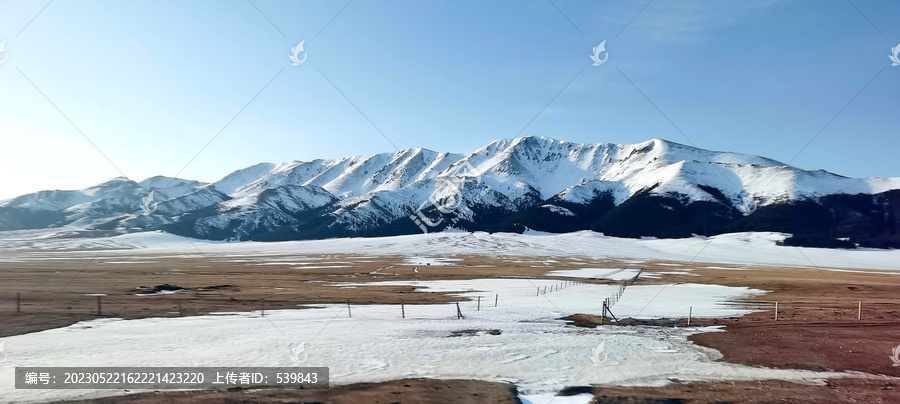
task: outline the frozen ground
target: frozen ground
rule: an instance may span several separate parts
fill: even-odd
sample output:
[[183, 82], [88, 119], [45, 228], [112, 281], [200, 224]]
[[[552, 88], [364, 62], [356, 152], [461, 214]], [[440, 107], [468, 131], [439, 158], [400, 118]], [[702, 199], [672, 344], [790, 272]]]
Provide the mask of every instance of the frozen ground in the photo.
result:
[[308, 241], [227, 243], [192, 239], [157, 232], [139, 233], [101, 239], [67, 239], [51, 238], [48, 230], [37, 231], [0, 232], [0, 250], [4, 251], [0, 261], [13, 262], [51, 258], [90, 259], [100, 250], [116, 250], [115, 254], [127, 257], [148, 254], [168, 254], [178, 256], [199, 256], [198, 249], [206, 254], [227, 255], [236, 260], [264, 260], [266, 256], [342, 253], [379, 256], [386, 255], [405, 255], [410, 265], [453, 264], [444, 258], [453, 255], [471, 254], [493, 256], [585, 256], [595, 258], [615, 258], [633, 260], [693, 261], [706, 263], [798, 267], [817, 267], [829, 269], [867, 269], [900, 270], [900, 250], [860, 249], [856, 250], [780, 247], [774, 243], [788, 235], [780, 233], [732, 233], [707, 238], [638, 240], [607, 237], [599, 233], [585, 231], [563, 234], [530, 233], [526, 234], [451, 232], [376, 238], [350, 238]]
[[[396, 282], [429, 291], [451, 291], [459, 295], [465, 319], [457, 320], [455, 304], [407, 305], [404, 320], [397, 305], [354, 306], [350, 319], [345, 305], [317, 305], [301, 310], [267, 311], [265, 318], [256, 313], [228, 313], [196, 317], [127, 320], [105, 319], [4, 339], [8, 360], [0, 365], [0, 401], [32, 402], [118, 394], [122, 391], [49, 390], [40, 392], [11, 389], [14, 366], [291, 366], [291, 348], [304, 341], [310, 366], [330, 366], [333, 383], [376, 382], [408, 377], [469, 378], [517, 383], [527, 400], [546, 403], [561, 387], [596, 384], [627, 385], [662, 385], [671, 379], [690, 380], [779, 379], [797, 381], [817, 381], [836, 374], [809, 371], [768, 369], [717, 362], [718, 352], [692, 344], [686, 337], [709, 328], [631, 327], [606, 326], [590, 329], [568, 326], [558, 318], [575, 313], [599, 314], [602, 300], [617, 291], [619, 286], [579, 285], [537, 296], [537, 288], [559, 284], [558, 280], [502, 278], [454, 281]], [[535, 257], [537, 263], [557, 257], [617, 258], [630, 264], [653, 260], [706, 262], [696, 266], [735, 269], [754, 265], [820, 267], [838, 271], [868, 269], [900, 274], [900, 250], [837, 250], [779, 247], [774, 243], [786, 235], [773, 233], [735, 233], [715, 237], [672, 240], [616, 239], [588, 231], [558, 235], [534, 234], [445, 233], [424, 235], [267, 243], [227, 243], [188, 239], [163, 233], [141, 233], [102, 239], [57, 239], [45, 231], [0, 232], [0, 261], [10, 262], [52, 259], [89, 260], [101, 253], [104, 259], [122, 262], [150, 261], [164, 257], [200, 257], [198, 250], [218, 260], [308, 267], [316, 254], [404, 255], [406, 265], [452, 265], [454, 255]], [[629, 287], [612, 311], [619, 317], [685, 317], [689, 309], [697, 316], [735, 316], [748, 311], [732, 301], [764, 291], [714, 285], [636, 285]], [[552, 276], [630, 279], [634, 270], [619, 268], [583, 268], [551, 272]], [[475, 296], [482, 296], [481, 312], [476, 310]], [[587, 401], [582, 396], [553, 403]], [[672, 264], [671, 271], [686, 271], [690, 268]], [[602, 343], [604, 348], [598, 355], [592, 352]]]
[[[317, 305], [310, 309], [270, 311], [263, 318], [257, 313], [228, 313], [196, 317], [127, 320], [105, 319], [4, 339], [9, 360], [0, 366], [0, 395], [5, 401], [34, 402], [124, 393], [120, 391], [49, 390], [40, 392], [13, 389], [13, 366], [292, 366], [291, 348], [302, 342], [308, 357], [307, 366], [330, 366], [332, 383], [376, 382], [409, 377], [468, 378], [517, 383], [525, 398], [537, 403], [549, 401], [553, 393], [566, 386], [598, 384], [633, 385], [663, 385], [671, 379], [694, 380], [781, 379], [799, 381], [816, 381], [836, 374], [819, 372], [769, 369], [717, 362], [718, 352], [691, 344], [687, 336], [710, 328], [632, 327], [605, 326], [593, 329], [568, 326], [558, 318], [572, 313], [598, 313], [601, 299], [619, 289], [614, 285], [575, 285], [536, 297], [536, 290], [560, 281], [535, 279], [476, 279], [463, 281], [390, 282], [413, 285], [425, 291], [453, 291], [462, 297], [484, 296], [479, 312], [474, 301], [461, 299], [462, 321], [456, 318], [456, 304], [406, 305], [406, 319], [402, 319], [399, 305], [353, 306], [350, 319], [345, 305]], [[620, 316], [646, 317], [683, 317], [690, 306], [699, 316], [732, 316], [747, 312], [728, 302], [763, 291], [715, 285], [685, 284], [667, 286], [630, 286], [614, 308]], [[561, 402], [576, 402], [585, 397], [573, 397]], [[604, 348], [595, 354], [593, 350], [602, 343]], [[493, 307], [494, 297], [499, 296], [497, 307]]]

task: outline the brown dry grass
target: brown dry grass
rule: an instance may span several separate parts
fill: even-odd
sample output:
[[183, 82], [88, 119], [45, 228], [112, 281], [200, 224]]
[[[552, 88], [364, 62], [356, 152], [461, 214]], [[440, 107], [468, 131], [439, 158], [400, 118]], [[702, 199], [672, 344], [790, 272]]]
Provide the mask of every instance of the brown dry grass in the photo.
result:
[[[900, 275], [859, 272], [834, 272], [815, 269], [754, 267], [744, 270], [710, 269], [717, 264], [652, 261], [637, 265], [617, 261], [570, 257], [543, 258], [459, 256], [455, 266], [418, 266], [418, 273], [399, 256], [361, 257], [348, 254], [304, 256], [312, 265], [254, 265], [250, 262], [230, 262], [224, 257], [191, 258], [150, 256], [129, 258], [134, 261], [155, 261], [151, 263], [116, 264], [120, 257], [104, 255], [86, 265], [84, 260], [59, 260], [0, 264], [0, 337], [64, 326], [82, 320], [96, 318], [96, 299], [85, 294], [103, 293], [103, 315], [130, 318], [177, 315], [180, 301], [182, 315], [199, 315], [211, 312], [259, 310], [264, 304], [267, 309], [296, 308], [298, 304], [344, 302], [355, 304], [394, 303], [420, 304], [459, 300], [446, 294], [416, 292], [411, 286], [340, 288], [334, 284], [398, 280], [429, 280], [516, 276], [543, 277], [550, 270], [586, 267], [643, 267], [649, 273], [662, 273], [658, 279], [643, 278], [640, 284], [689, 282], [753, 287], [771, 292], [748, 300], [764, 311], [737, 318], [694, 319], [694, 325], [726, 325], [725, 332], [693, 335], [694, 342], [721, 351], [726, 361], [770, 367], [849, 370], [900, 376], [900, 368], [892, 367], [887, 355], [900, 341], [900, 307], [896, 306], [900, 290]], [[507, 385], [468, 381], [415, 380], [338, 387], [323, 391], [296, 391], [280, 389], [231, 392], [174, 393], [133, 396], [134, 402], [292, 402], [308, 400], [314, 402], [506, 402], [511, 397]], [[679, 398], [691, 402], [727, 401], [734, 402], [888, 402], [896, 396], [894, 380], [831, 380], [827, 386], [800, 385], [777, 381], [676, 384], [661, 388], [597, 388], [598, 402], [647, 402], [667, 398]], [[191, 289], [187, 292], [156, 296], [134, 296], [135, 288], [166, 283]], [[596, 322], [596, 313], [583, 313], [572, 316], [581, 326]], [[15, 293], [22, 292], [22, 313], [15, 313]], [[862, 320], [856, 320], [857, 301], [863, 301]], [[774, 321], [773, 302], [779, 301], [779, 321]], [[272, 263], [298, 257], [268, 257]], [[690, 275], [671, 273], [690, 267]], [[214, 285], [230, 285], [226, 288], [202, 290]]]
[[86, 401], [101, 404], [123, 403], [138, 404], [154, 404], [159, 403], [172, 404], [255, 403], [259, 404], [294, 403], [372, 404], [406, 403], [411, 404], [446, 403], [477, 404], [511, 404], [516, 402], [515, 387], [508, 384], [469, 380], [406, 379], [379, 383], [365, 383], [321, 389], [262, 389], [189, 393], [148, 393]]
[[[148, 255], [126, 258], [117, 255], [101, 256], [92, 261], [63, 259], [18, 263], [0, 263], [0, 329], [0, 337], [56, 328], [97, 317], [97, 298], [88, 294], [105, 294], [100, 303], [102, 317], [136, 318], [206, 314], [214, 312], [296, 308], [303, 304], [326, 303], [378, 304], [416, 304], [453, 302], [460, 299], [443, 293], [420, 293], [410, 286], [361, 286], [354, 288], [341, 288], [336, 284], [386, 281], [464, 279], [481, 277], [544, 276], [549, 270], [577, 268], [581, 265], [619, 266], [617, 261], [576, 258], [556, 259], [555, 263], [545, 265], [545, 259], [458, 256], [455, 265], [404, 265], [401, 256], [363, 257], [348, 254], [258, 257], [259, 262], [230, 262], [230, 258], [210, 256], [199, 258], [167, 257]], [[168, 283], [190, 290], [173, 294], [149, 296], [136, 296], [139, 286], [151, 287]], [[300, 260], [310, 263], [304, 266], [276, 264], [282, 262]], [[17, 293], [21, 295], [21, 313], [16, 312]], [[270, 262], [276, 265], [261, 265]]]

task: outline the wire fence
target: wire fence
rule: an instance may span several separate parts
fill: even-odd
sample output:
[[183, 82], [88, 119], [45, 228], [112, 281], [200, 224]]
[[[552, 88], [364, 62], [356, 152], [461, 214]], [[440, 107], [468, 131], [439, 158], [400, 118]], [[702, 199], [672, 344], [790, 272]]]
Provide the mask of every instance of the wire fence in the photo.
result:
[[604, 300], [601, 318], [601, 324], [605, 324], [607, 316], [619, 323], [619, 319], [615, 317], [611, 309], [622, 297], [627, 287], [633, 285], [639, 278], [643, 271], [641, 268], [638, 273], [633, 277], [623, 282], [619, 287], [618, 291]]
[[[221, 294], [214, 294], [186, 297], [177, 293], [149, 296], [89, 294], [52, 299], [39, 292], [23, 293], [5, 293], [0, 296], [0, 315], [70, 316], [77, 319], [104, 318], [180, 317], [219, 313], [247, 312], [265, 316], [267, 311], [326, 304], [338, 307], [347, 313], [337, 312], [336, 316], [354, 317], [354, 307], [360, 308], [356, 315], [373, 313], [365, 307], [384, 306], [396, 306], [396, 316], [385, 317], [384, 310], [373, 316], [384, 319], [405, 318], [463, 319], [474, 313], [503, 307], [504, 297], [499, 293], [462, 297], [458, 301], [438, 302], [360, 303], [350, 302], [293, 301], [288, 299], [239, 299]], [[838, 302], [827, 305], [805, 301], [759, 302], [743, 302], [739, 304], [753, 312], [770, 313], [762, 316], [739, 316], [742, 321], [757, 321], [802, 322], [856, 320], [900, 320], [900, 309], [890, 311], [888, 302], [865, 302], [860, 300], [852, 303]], [[643, 269], [633, 277], [615, 284], [619, 289], [597, 303], [597, 312], [601, 312], [601, 324], [619, 322], [614, 309], [621, 300], [628, 288], [640, 280]], [[579, 280], [566, 280], [535, 287], [533, 297], [543, 297], [557, 310], [565, 300], [553, 300], [551, 295], [572, 287], [599, 283]], [[695, 307], [689, 307], [679, 319], [687, 319], [687, 325], [691, 324]], [[527, 288], [520, 292], [505, 296], [506, 300], [527, 298]], [[422, 305], [431, 306], [446, 305], [447, 310], [421, 309]]]
[[[70, 315], [79, 319], [110, 317], [126, 318], [190, 316], [217, 313], [250, 312], [265, 316], [267, 310], [294, 308], [306, 305], [319, 305], [324, 304], [337, 305], [342, 311], [335, 315], [353, 318], [354, 305], [361, 309], [374, 305], [350, 302], [294, 301], [282, 299], [238, 299], [212, 290], [200, 292], [200, 296], [184, 296], [178, 291], [173, 290], [160, 293], [141, 295], [123, 295], [89, 294], [52, 299], [37, 292], [24, 294], [18, 293], [6, 300], [12, 303], [2, 305], [16, 314], [49, 315]], [[501, 293], [494, 293], [467, 297], [447, 303], [424, 303], [420, 301], [412, 304], [402, 301], [393, 304], [377, 303], [378, 306], [395, 306], [399, 318], [404, 319], [408, 317], [443, 319], [465, 319], [467, 315], [501, 306]], [[580, 280], [558, 280], [552, 283], [536, 286], [534, 297], [545, 297], [553, 308], [559, 309], [552, 299], [552, 295], [572, 287], [599, 283]], [[626, 288], [638, 280], [643, 270], [642, 268], [635, 276], [620, 283], [617, 292], [597, 303], [597, 311], [602, 311], [604, 319], [611, 308], [621, 298]], [[424, 313], [414, 306], [425, 305], [432, 306], [442, 304], [447, 305], [446, 315], [439, 314], [431, 309]], [[521, 292], [506, 297], [518, 299], [527, 297], [520, 288]], [[547, 283], [547, 279], [541, 279], [541, 283]]]
[[[411, 302], [384, 303], [366, 302], [308, 300], [300, 297], [295, 300], [285, 297], [260, 299], [233, 297], [220, 293], [194, 294], [190, 296], [177, 292], [142, 295], [122, 295], [86, 294], [57, 296], [50, 293], [36, 292], [0, 294], [0, 315], [58, 317], [70, 317], [80, 320], [95, 318], [126, 318], [194, 316], [215, 313], [234, 313], [238, 312], [253, 313], [263, 316], [277, 310], [326, 305], [343, 310], [335, 315], [354, 318], [364, 313], [372, 315], [368, 307], [396, 306], [396, 317], [403, 319], [409, 317], [424, 318], [429, 315], [436, 319], [454, 318], [463, 319], [469, 314], [503, 306], [504, 296], [499, 293], [466, 296], [450, 302], [424, 302], [420, 299]], [[556, 293], [566, 289], [589, 283], [576, 280], [562, 280], [536, 288], [536, 297]], [[513, 288], [512, 293], [506, 295], [505, 299], [519, 299], [528, 298], [528, 288]], [[436, 305], [447, 305], [446, 315], [438, 314], [433, 308], [423, 311], [422, 306], [432, 307]], [[376, 317], [384, 317], [380, 312]]]

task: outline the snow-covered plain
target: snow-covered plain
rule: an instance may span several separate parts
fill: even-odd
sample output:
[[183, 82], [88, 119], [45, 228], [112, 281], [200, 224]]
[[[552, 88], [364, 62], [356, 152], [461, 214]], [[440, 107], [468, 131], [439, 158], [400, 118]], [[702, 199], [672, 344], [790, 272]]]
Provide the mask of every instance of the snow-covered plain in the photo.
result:
[[[345, 305], [311, 305], [307, 309], [267, 311], [265, 318], [258, 313], [227, 313], [196, 317], [127, 320], [105, 319], [79, 323], [68, 327], [5, 338], [9, 360], [0, 366], [0, 397], [9, 402], [34, 402], [124, 394], [120, 391], [44, 390], [13, 390], [13, 366], [291, 366], [291, 348], [304, 341], [309, 366], [329, 366], [332, 383], [376, 382], [408, 377], [467, 378], [516, 383], [527, 400], [543, 403], [562, 387], [598, 384], [633, 385], [663, 385], [671, 379], [692, 380], [781, 379], [799, 381], [816, 381], [839, 374], [820, 372], [766, 369], [718, 362], [718, 352], [692, 344], [686, 337], [712, 328], [632, 327], [605, 326], [589, 329], [570, 326], [558, 318], [573, 313], [599, 313], [602, 299], [618, 290], [618, 285], [576, 285], [538, 296], [536, 290], [560, 281], [547, 279], [475, 279], [462, 281], [380, 282], [376, 284], [412, 285], [427, 291], [455, 291], [461, 297], [462, 321], [456, 318], [456, 304], [406, 305], [406, 319], [401, 318], [399, 305], [354, 306], [349, 319]], [[714, 285], [630, 286], [614, 308], [616, 314], [641, 318], [683, 317], [691, 306], [698, 316], [734, 316], [748, 312], [728, 302], [763, 291]], [[591, 351], [603, 342], [602, 358]], [[481, 311], [471, 299], [482, 295]], [[497, 308], [493, 306], [495, 296], [499, 296]]]
[[[425, 290], [457, 293], [465, 319], [458, 321], [454, 304], [407, 305], [404, 320], [397, 305], [353, 306], [353, 318], [347, 318], [346, 305], [316, 305], [297, 310], [267, 311], [265, 318], [256, 313], [228, 313], [197, 317], [126, 320], [105, 319], [4, 339], [8, 361], [0, 365], [0, 397], [11, 402], [37, 402], [124, 393], [59, 390], [38, 392], [12, 389], [13, 366], [291, 366], [291, 348], [304, 341], [310, 366], [329, 366], [333, 383], [376, 382], [408, 377], [467, 378], [517, 383], [525, 398], [537, 402], [548, 401], [562, 387], [585, 385], [662, 385], [671, 379], [694, 380], [778, 379], [810, 382], [845, 374], [749, 367], [716, 361], [719, 352], [692, 344], [687, 337], [712, 328], [631, 327], [603, 326], [591, 330], [567, 325], [558, 318], [575, 313], [599, 314], [601, 301], [619, 289], [617, 285], [578, 285], [539, 295], [538, 288], [559, 284], [560, 280], [499, 278], [445, 281], [393, 282]], [[222, 261], [293, 264], [299, 271], [321, 261], [316, 254], [345, 254], [369, 257], [391, 255], [405, 256], [405, 265], [454, 264], [454, 256], [468, 254], [559, 263], [553, 257], [564, 257], [575, 265], [548, 276], [627, 279], [635, 272], [630, 268], [595, 268], [577, 257], [618, 259], [622, 266], [637, 266], [650, 260], [667, 261], [673, 271], [687, 272], [694, 266], [739, 269], [749, 266], [819, 267], [837, 271], [877, 269], [900, 275], [900, 250], [837, 250], [779, 247], [774, 243], [786, 235], [774, 233], [736, 233], [707, 238], [668, 240], [617, 239], [586, 231], [566, 234], [496, 234], [453, 232], [424, 235], [267, 243], [250, 242], [230, 243], [196, 240], [160, 233], [140, 233], [101, 239], [56, 239], [44, 232], [31, 231], [0, 235], [1, 259], [7, 262], [55, 259], [94, 259], [118, 262], [180, 257], [210, 257]], [[702, 284], [638, 285], [630, 286], [612, 310], [619, 317], [652, 318], [685, 317], [690, 309], [695, 316], [737, 316], [751, 309], [733, 302], [765, 291]], [[592, 350], [603, 342], [605, 359], [596, 367]], [[558, 402], [576, 402], [585, 397], [570, 397]], [[480, 312], [473, 298], [482, 295]], [[333, 287], [359, 286], [345, 283]]]
[[203, 257], [197, 250], [220, 257], [228, 257], [237, 262], [249, 261], [270, 262], [275, 258], [295, 256], [301, 261], [309, 261], [307, 255], [339, 253], [370, 256], [401, 255], [407, 257], [408, 265], [453, 264], [446, 258], [456, 255], [480, 255], [496, 257], [568, 257], [613, 258], [637, 263], [649, 260], [681, 261], [714, 264], [819, 268], [840, 270], [853, 269], [900, 270], [900, 250], [857, 249], [851, 250], [786, 247], [777, 246], [775, 242], [785, 238], [788, 234], [767, 232], [732, 233], [709, 237], [697, 237], [686, 239], [627, 239], [610, 237], [590, 231], [556, 234], [529, 232], [525, 234], [469, 232], [451, 232], [375, 238], [351, 238], [304, 241], [269, 242], [220, 242], [192, 239], [159, 232], [136, 233], [101, 239], [61, 239], [48, 237], [49, 230], [40, 231], [0, 232], [0, 262], [9, 262], [48, 259], [91, 259], [102, 249], [104, 256], [145, 260], [147, 255], [166, 256]]

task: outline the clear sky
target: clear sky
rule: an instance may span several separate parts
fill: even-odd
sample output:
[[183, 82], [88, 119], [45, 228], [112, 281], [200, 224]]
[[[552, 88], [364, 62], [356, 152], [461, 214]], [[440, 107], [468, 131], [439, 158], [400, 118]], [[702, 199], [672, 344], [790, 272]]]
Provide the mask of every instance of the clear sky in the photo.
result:
[[[342, 157], [418, 146], [438, 151], [469, 152], [496, 139], [535, 135], [576, 142], [634, 143], [657, 137], [704, 148], [762, 155], [806, 168], [821, 168], [850, 177], [900, 176], [900, 66], [892, 67], [888, 56], [900, 40], [900, 3], [889, 0], [620, 1], [535, 0], [531, 1], [282, 1], [276, 0], [156, 1], [0, 0], [0, 41], [6, 41], [0, 69], [0, 199], [44, 189], [80, 189], [123, 174], [136, 181], [158, 174], [212, 182], [235, 170], [257, 163]], [[591, 66], [592, 47], [605, 40], [609, 58], [602, 66]], [[305, 39], [306, 63], [291, 67], [290, 49]]]

